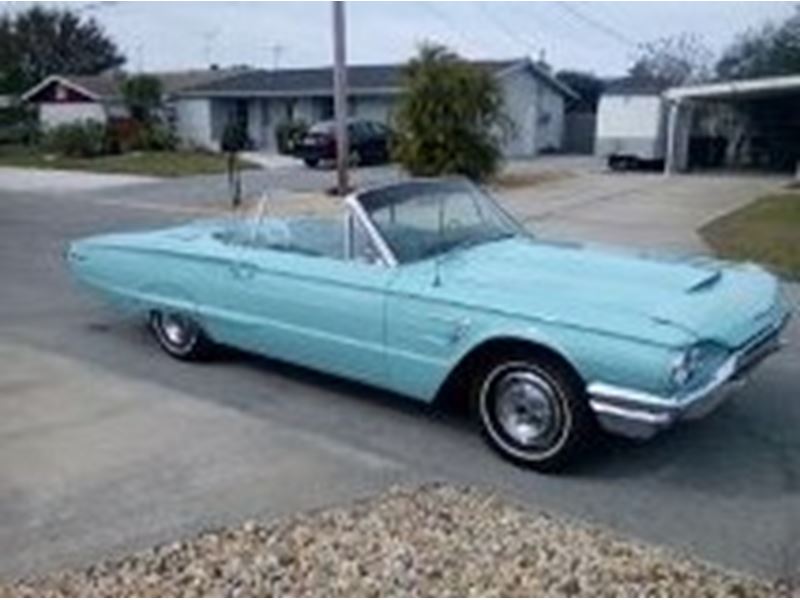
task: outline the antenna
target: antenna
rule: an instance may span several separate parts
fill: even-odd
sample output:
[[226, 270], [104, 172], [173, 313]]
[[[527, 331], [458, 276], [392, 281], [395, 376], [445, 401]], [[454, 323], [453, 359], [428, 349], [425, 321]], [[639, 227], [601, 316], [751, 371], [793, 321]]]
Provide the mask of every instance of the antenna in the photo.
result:
[[[438, 198], [438, 242], [440, 248], [444, 247], [444, 196], [440, 195]], [[434, 263], [434, 270], [435, 268], [433, 286], [437, 287], [441, 286], [441, 254], [437, 254]]]
[[286, 49], [286, 46], [281, 43], [277, 42], [272, 44], [268, 45], [268, 48], [271, 53], [272, 57], [272, 71], [278, 71], [280, 64], [280, 60], [282, 55]]
[[213, 47], [220, 32], [219, 27], [214, 29], [210, 29], [202, 32], [201, 35], [203, 39], [203, 48], [206, 65], [211, 65], [212, 61]]

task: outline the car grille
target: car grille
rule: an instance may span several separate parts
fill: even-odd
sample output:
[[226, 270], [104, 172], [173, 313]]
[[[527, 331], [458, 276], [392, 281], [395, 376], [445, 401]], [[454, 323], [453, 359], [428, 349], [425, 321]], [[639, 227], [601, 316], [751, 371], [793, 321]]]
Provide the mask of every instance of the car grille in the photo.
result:
[[780, 347], [780, 334], [785, 324], [785, 320], [777, 327], [771, 327], [757, 335], [742, 351], [737, 361], [736, 367], [737, 374], [742, 374], [756, 366], [760, 361]]

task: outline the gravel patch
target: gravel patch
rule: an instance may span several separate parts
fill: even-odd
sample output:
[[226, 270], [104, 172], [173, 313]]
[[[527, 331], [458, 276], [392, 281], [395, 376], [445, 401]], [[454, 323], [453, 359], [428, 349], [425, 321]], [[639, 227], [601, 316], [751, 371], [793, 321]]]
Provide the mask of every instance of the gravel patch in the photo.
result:
[[247, 522], [243, 526], [207, 532], [187, 541], [162, 546], [118, 560], [106, 561], [82, 570], [67, 571], [8, 585], [0, 584], [0, 595], [45, 596], [446, 596], [760, 596], [790, 595], [789, 587], [757, 580], [657, 548], [626, 540], [606, 530], [524, 509], [488, 492], [445, 485], [430, 485], [411, 490], [397, 489], [370, 500], [265, 523]]

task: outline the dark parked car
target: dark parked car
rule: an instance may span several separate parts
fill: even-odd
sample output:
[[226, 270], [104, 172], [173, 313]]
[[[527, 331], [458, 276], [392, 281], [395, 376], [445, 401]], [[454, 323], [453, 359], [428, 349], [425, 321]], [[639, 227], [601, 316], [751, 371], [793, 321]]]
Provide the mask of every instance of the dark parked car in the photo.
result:
[[[383, 124], [378, 122], [360, 119], [353, 119], [348, 121], [348, 130], [350, 163], [354, 165], [383, 163], [389, 161], [391, 134], [391, 130]], [[313, 125], [307, 134], [295, 149], [295, 154], [311, 167], [317, 166], [320, 162], [336, 160], [336, 125], [334, 121], [322, 121]]]

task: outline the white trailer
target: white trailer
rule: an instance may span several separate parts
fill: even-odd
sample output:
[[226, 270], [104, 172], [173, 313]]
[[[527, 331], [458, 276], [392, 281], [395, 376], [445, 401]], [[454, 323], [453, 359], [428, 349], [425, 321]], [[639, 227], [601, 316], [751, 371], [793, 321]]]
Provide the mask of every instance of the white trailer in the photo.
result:
[[595, 154], [607, 159], [609, 167], [614, 170], [632, 168], [663, 165], [666, 152], [666, 129], [667, 113], [665, 103], [660, 93], [612, 93], [603, 94], [600, 100], [597, 115]]

